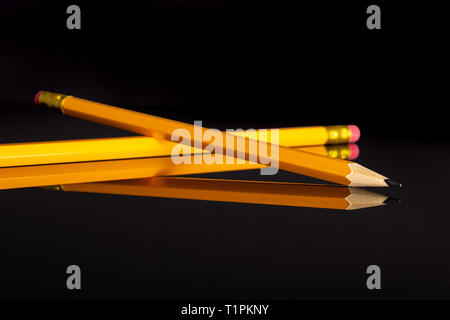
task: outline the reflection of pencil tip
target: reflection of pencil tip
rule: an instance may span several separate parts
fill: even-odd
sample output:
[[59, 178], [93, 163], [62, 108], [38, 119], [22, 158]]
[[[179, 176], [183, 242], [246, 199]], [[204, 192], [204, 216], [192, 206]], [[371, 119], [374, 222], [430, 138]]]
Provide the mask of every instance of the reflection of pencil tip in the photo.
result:
[[384, 205], [385, 205], [388, 198], [387, 196], [363, 189], [352, 187], [354, 188], [349, 188], [350, 192], [350, 196], [345, 197], [349, 204], [347, 210], [353, 210]]
[[402, 183], [397, 182], [391, 179], [385, 179], [386, 184], [390, 186], [397, 187], [402, 187]]
[[383, 202], [386, 204], [396, 204], [401, 203], [401, 200], [396, 198], [389, 197]]

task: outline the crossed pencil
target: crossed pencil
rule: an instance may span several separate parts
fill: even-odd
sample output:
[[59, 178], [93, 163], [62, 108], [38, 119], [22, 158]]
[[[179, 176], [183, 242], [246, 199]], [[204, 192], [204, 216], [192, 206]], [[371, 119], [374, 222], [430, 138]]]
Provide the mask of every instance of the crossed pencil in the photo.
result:
[[[349, 187], [308, 185], [296, 184], [288, 185], [280, 183], [278, 187], [286, 194], [261, 203], [300, 206], [321, 207], [339, 209], [351, 209], [384, 204], [388, 197], [352, 187], [374, 187], [401, 186], [401, 184], [350, 160], [357, 158], [360, 149], [354, 144], [361, 134], [356, 126], [328, 126], [278, 129], [277, 160], [271, 153], [261, 157], [261, 145], [265, 144], [269, 149], [274, 147], [270, 140], [262, 134], [263, 130], [256, 130], [254, 137], [238, 132], [233, 133], [223, 132], [220, 139], [202, 140], [207, 128], [201, 127], [65, 95], [41, 91], [35, 96], [35, 103], [58, 109], [67, 115], [130, 131], [142, 135], [135, 137], [7, 144], [0, 145], [0, 189], [55, 185], [64, 185], [63, 190], [78, 190], [69, 185], [87, 183], [105, 192], [105, 183], [116, 187], [123, 184], [112, 180], [145, 179], [145, 184], [152, 192], [140, 192], [147, 195], [184, 198], [202, 200], [201, 196], [193, 196], [191, 192], [207, 185], [210, 194], [202, 196], [206, 200], [257, 203], [262, 196], [240, 191], [231, 199], [223, 189], [224, 187], [238, 190], [242, 187], [261, 190], [275, 190], [277, 183], [270, 182], [240, 182], [209, 179], [204, 181], [185, 178], [156, 178], [150, 183], [148, 178], [214, 172], [255, 169], [267, 166], [268, 161], [277, 161], [280, 169]], [[170, 157], [177, 142], [187, 144], [189, 152], [183, 156], [192, 158], [192, 162], [175, 165]], [[198, 160], [212, 149], [223, 148], [224, 154], [218, 163], [208, 164]], [[345, 190], [338, 194], [331, 192], [331, 197], [342, 197], [340, 204], [326, 205], [327, 192], [334, 189]], [[323, 189], [322, 196], [316, 190], [312, 203], [299, 195], [318, 189]], [[292, 202], [284, 200], [291, 190], [296, 190], [299, 196]], [[176, 192], [169, 191], [176, 181], [184, 186]], [[181, 130], [188, 133], [187, 137], [175, 134]], [[121, 188], [130, 191], [130, 181]], [[252, 148], [251, 143], [257, 141], [259, 148]], [[136, 184], [143, 188], [140, 180], [131, 180]], [[160, 181], [166, 181], [164, 188]], [[199, 140], [198, 129], [202, 133]]]

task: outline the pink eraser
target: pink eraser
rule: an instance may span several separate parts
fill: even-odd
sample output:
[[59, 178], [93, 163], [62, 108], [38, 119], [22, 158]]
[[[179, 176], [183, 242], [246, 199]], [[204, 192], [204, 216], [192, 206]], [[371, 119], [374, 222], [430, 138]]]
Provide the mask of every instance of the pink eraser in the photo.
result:
[[42, 90], [40, 91], [35, 95], [34, 99], [34, 103], [36, 104], [40, 103], [38, 101], [40, 95], [43, 91]]
[[359, 140], [360, 136], [360, 129], [355, 125], [348, 125], [349, 131], [350, 129], [351, 135], [349, 141], [350, 143], [357, 142]]
[[348, 159], [351, 160], [357, 159], [360, 153], [359, 147], [355, 144], [352, 143], [352, 144], [347, 145], [349, 146], [350, 154]]

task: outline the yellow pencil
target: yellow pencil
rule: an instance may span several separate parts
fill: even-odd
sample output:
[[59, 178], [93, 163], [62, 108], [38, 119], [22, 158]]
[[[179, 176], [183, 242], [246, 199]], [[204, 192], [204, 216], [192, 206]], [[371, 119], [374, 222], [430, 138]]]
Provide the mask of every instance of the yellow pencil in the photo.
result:
[[193, 178], [155, 177], [156, 178], [77, 184], [66, 184], [52, 187], [53, 189], [67, 191], [126, 195], [186, 199], [257, 204], [334, 209], [347, 210], [352, 210], [383, 205], [390, 201], [390, 197], [358, 188], [339, 186], [318, 185], [294, 183], [268, 182], [213, 179]]
[[[176, 121], [106, 105], [70, 96], [41, 91], [36, 98], [37, 103], [44, 103], [48, 106], [57, 108], [67, 115], [115, 127], [164, 140], [170, 140], [176, 138], [183, 143], [195, 146], [199, 144], [203, 150], [210, 147], [224, 149], [227, 153], [233, 153], [235, 157], [242, 159], [255, 158], [260, 164], [279, 162], [279, 168], [288, 171], [340, 184], [354, 186], [371, 186], [375, 187], [400, 186], [400, 184], [360, 165], [350, 161], [331, 158], [285, 147], [279, 146], [277, 156], [261, 154], [249, 147], [251, 140], [241, 137], [228, 134], [223, 135], [225, 140], [203, 139], [208, 133], [208, 129]], [[244, 145], [246, 150], [237, 150], [234, 146]], [[233, 142], [231, 147], [224, 141], [228, 139]], [[185, 132], [189, 134], [189, 138], [184, 137], [180, 132]], [[200, 130], [200, 139], [196, 132]]]
[[[136, 158], [166, 156], [170, 156], [172, 150], [176, 143], [157, 139], [150, 137], [138, 136], [140, 137], [130, 137], [76, 140], [57, 141], [22, 143], [0, 144], [0, 167], [19, 166], [47, 164], [92, 161]], [[341, 159], [353, 159], [357, 158], [359, 151], [358, 147], [354, 144], [350, 145], [335, 145], [323, 146], [297, 147], [297, 149]], [[202, 153], [203, 149], [192, 148], [190, 153]], [[280, 133], [280, 137], [285, 136]]]

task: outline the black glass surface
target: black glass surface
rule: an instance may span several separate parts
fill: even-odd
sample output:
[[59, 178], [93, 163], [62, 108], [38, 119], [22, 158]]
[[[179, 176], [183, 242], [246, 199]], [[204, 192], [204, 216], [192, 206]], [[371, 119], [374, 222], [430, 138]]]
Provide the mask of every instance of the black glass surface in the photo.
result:
[[[131, 133], [72, 118], [33, 105], [33, 96], [40, 90], [55, 91], [186, 122], [200, 120], [210, 128], [257, 128], [356, 123], [362, 130], [358, 163], [404, 183], [404, 187], [375, 190], [399, 199], [402, 203], [348, 212], [333, 210], [51, 191], [37, 188], [0, 191], [0, 251], [1, 297], [71, 298], [266, 299], [328, 298], [448, 298], [450, 294], [450, 223], [447, 182], [450, 176], [447, 110], [450, 105], [446, 10], [420, 5], [381, 4], [384, 23], [378, 33], [365, 29], [365, 4], [308, 4], [289, 7], [257, 2], [161, 1], [120, 4], [81, 1], [82, 30], [70, 32], [65, 26], [65, 8], [72, 3], [45, 1], [5, 2], [0, 13], [0, 143], [125, 136]], [[274, 177], [261, 177], [257, 171], [209, 174], [202, 177], [301, 182], [319, 182], [282, 171]], [[73, 263], [82, 268], [83, 289], [77, 293], [66, 290], [66, 268]], [[368, 291], [366, 268], [375, 263], [382, 270], [382, 290]], [[420, 25], [410, 21], [412, 16], [421, 21]]]

